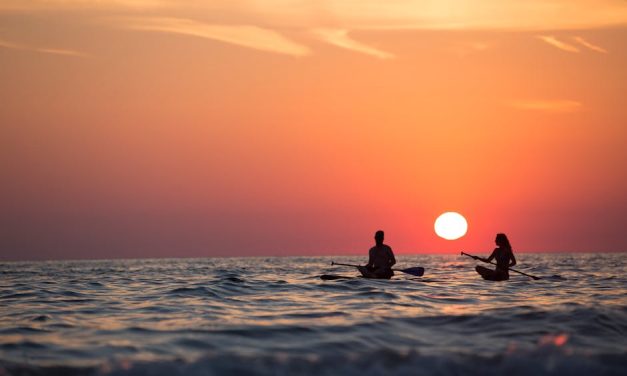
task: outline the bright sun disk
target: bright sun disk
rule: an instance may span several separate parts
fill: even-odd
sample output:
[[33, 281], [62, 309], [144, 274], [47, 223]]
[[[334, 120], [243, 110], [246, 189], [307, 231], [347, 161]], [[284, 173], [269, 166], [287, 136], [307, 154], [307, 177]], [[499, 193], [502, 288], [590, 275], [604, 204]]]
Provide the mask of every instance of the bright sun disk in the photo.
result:
[[445, 212], [438, 217], [434, 223], [434, 227], [436, 234], [442, 238], [449, 240], [454, 240], [460, 238], [466, 234], [468, 226], [466, 219], [460, 214], [456, 212]]

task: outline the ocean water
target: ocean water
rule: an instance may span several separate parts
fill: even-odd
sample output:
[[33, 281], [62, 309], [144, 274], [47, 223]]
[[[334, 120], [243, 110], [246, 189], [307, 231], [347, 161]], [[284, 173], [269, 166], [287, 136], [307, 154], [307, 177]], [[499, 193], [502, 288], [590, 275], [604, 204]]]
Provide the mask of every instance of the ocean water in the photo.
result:
[[96, 261], [0, 262], [0, 375], [449, 375], [627, 375], [627, 254], [613, 254], [517, 254], [520, 270], [543, 278], [537, 281], [512, 272], [510, 282], [485, 282], [474, 272], [475, 260], [454, 255], [398, 256], [399, 267], [422, 266], [427, 270], [422, 278], [399, 273], [390, 281], [360, 279], [321, 281], [319, 274], [357, 275], [354, 268], [331, 266], [330, 261], [365, 263], [365, 257], [334, 257], [163, 259]]

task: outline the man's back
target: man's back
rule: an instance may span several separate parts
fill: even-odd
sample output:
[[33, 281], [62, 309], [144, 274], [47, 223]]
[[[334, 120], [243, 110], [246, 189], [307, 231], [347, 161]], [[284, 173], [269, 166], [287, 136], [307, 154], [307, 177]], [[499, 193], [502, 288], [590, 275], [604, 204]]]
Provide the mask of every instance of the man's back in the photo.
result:
[[396, 262], [391, 248], [383, 243], [384, 237], [384, 232], [380, 230], [375, 233], [375, 243], [376, 245], [369, 250], [369, 260], [367, 266], [360, 266], [359, 269], [363, 276], [367, 278], [379, 278], [388, 279], [392, 277], [394, 273], [391, 268]]
[[376, 270], [383, 270], [390, 269], [395, 263], [395, 259], [391, 248], [385, 244], [381, 244], [373, 247], [369, 250], [369, 261], [368, 265]]

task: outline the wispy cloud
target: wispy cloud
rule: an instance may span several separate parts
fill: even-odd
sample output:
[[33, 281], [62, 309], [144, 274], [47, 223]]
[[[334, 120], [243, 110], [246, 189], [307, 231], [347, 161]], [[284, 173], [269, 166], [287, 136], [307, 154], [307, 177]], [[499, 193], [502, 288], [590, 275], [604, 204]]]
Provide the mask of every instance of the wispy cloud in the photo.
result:
[[29, 45], [10, 42], [0, 39], [0, 47], [10, 49], [42, 53], [58, 55], [77, 57], [85, 58], [90, 56], [89, 55], [75, 50], [44, 47], [33, 46]]
[[548, 44], [561, 50], [569, 52], [578, 53], [579, 51], [580, 50], [576, 47], [572, 45], [559, 40], [553, 36], [541, 35], [537, 37]]
[[586, 40], [582, 37], [576, 36], [577, 37], [573, 37], [573, 38], [576, 42], [589, 49], [600, 53], [608, 53], [608, 51], [601, 47], [593, 44]]
[[120, 19], [120, 26], [130, 29], [171, 33], [199, 37], [259, 50], [295, 56], [304, 56], [310, 54], [310, 48], [292, 41], [275, 31], [254, 26], [242, 25], [217, 25], [204, 23], [188, 19], [160, 17], [152, 17], [150, 18], [128, 18]]
[[[362, 30], [460, 30], [523, 31], [541, 34], [538, 38], [556, 48], [574, 53], [587, 49], [602, 53], [608, 51], [579, 37], [565, 41], [546, 34], [551, 30], [580, 30], [627, 26], [627, 5], [621, 0], [423, 0], [335, 0], [315, 1], [293, 0], [30, 0], [0, 0], [0, 14], [16, 12], [23, 14], [50, 12], [80, 18], [82, 22], [94, 22], [98, 19], [116, 17], [130, 17], [123, 26], [129, 29], [156, 31], [196, 36], [250, 48], [295, 56], [310, 55], [309, 47], [288, 39], [287, 34], [281, 34], [276, 30], [288, 30], [301, 33], [313, 30], [319, 38], [335, 46], [383, 59], [394, 58], [393, 54], [352, 39], [352, 33]], [[481, 46], [463, 46], [458, 49], [460, 55], [482, 50]]]
[[328, 43], [338, 47], [369, 55], [382, 59], [388, 59], [395, 58], [393, 54], [380, 50], [357, 41], [351, 38], [348, 34], [348, 30], [336, 29], [316, 29], [311, 32], [322, 40]]
[[523, 110], [545, 111], [554, 112], [573, 112], [579, 110], [583, 104], [579, 102], [570, 100], [515, 100], [504, 103], [508, 106]]
[[482, 52], [494, 47], [495, 43], [491, 42], [479, 41], [470, 41], [468, 42], [463, 42], [452, 44], [448, 50], [452, 53], [460, 57], [464, 57], [472, 54]]

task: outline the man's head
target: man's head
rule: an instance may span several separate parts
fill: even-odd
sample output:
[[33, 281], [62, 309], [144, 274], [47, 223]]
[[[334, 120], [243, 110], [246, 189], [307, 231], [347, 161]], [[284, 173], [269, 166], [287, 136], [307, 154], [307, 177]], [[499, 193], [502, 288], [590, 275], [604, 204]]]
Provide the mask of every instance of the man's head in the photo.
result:
[[383, 244], [384, 236], [384, 231], [380, 230], [378, 230], [375, 234], [374, 238], [377, 245], [379, 245]]

